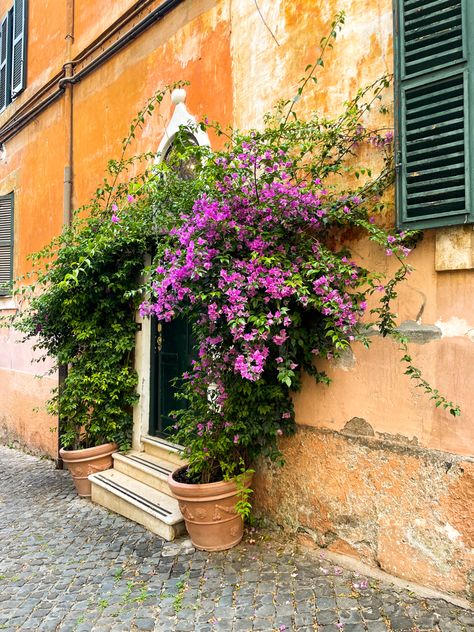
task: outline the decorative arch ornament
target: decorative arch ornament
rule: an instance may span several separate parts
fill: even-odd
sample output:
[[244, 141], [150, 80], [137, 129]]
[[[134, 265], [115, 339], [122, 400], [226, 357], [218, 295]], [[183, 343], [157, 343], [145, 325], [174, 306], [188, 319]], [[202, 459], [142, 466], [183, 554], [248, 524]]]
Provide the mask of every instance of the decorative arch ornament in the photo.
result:
[[183, 88], [179, 88], [172, 91], [171, 98], [172, 102], [175, 106], [173, 114], [166, 128], [163, 136], [157, 150], [156, 162], [161, 162], [171, 146], [176, 135], [182, 127], [189, 129], [196, 140], [198, 145], [210, 147], [210, 141], [207, 133], [200, 128], [195, 118], [187, 109], [185, 104], [186, 96], [186, 92]]

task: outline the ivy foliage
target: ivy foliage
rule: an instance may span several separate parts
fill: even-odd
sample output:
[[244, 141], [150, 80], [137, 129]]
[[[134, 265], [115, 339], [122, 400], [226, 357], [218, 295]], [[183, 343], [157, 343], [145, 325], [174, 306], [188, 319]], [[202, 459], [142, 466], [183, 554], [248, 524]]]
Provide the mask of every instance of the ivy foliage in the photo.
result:
[[131, 408], [136, 400], [135, 390], [137, 378], [132, 362], [136, 331], [135, 316], [137, 299], [129, 294], [136, 289], [143, 267], [144, 257], [150, 249], [150, 227], [146, 233], [146, 214], [134, 212], [134, 220], [125, 227], [100, 216], [76, 223], [58, 239], [54, 258], [48, 269], [39, 274], [38, 283], [42, 291], [30, 300], [29, 309], [17, 325], [28, 337], [35, 339], [35, 348], [40, 349], [56, 360], [57, 366], [64, 365], [68, 367], [67, 375], [60, 392], [56, 389], [49, 404], [49, 411], [63, 419], [61, 442], [64, 447], [75, 449], [97, 445], [110, 441], [116, 441], [123, 447], [128, 446], [131, 423]]

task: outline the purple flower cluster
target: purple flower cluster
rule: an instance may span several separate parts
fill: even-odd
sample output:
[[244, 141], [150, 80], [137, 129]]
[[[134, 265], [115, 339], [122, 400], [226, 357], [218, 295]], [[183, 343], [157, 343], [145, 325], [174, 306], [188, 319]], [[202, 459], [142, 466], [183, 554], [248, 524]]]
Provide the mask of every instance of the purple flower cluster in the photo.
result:
[[[238, 152], [215, 158], [219, 174], [213, 191], [211, 187], [196, 199], [191, 212], [181, 214], [162, 249], [151, 289], [151, 300], [142, 304], [141, 315], [153, 314], [160, 320], [168, 321], [181, 313], [196, 315], [200, 360], [194, 364], [193, 375], [208, 376], [208, 382], [216, 382], [224, 371], [256, 382], [270, 366], [287, 379], [300, 364], [298, 353], [291, 345], [292, 334], [301, 322], [301, 311], [324, 318], [325, 326], [314, 332], [314, 339], [308, 342], [309, 350], [317, 348], [330, 357], [336, 337], [342, 346], [354, 339], [356, 326], [367, 305], [356, 289], [364, 279], [357, 264], [325, 247], [321, 236], [326, 235], [332, 214], [342, 207], [347, 214], [364, 202], [357, 196], [338, 198], [336, 207], [334, 197], [319, 179], [296, 184], [293, 177], [295, 165], [282, 150], [257, 151], [254, 142], [244, 142]], [[225, 392], [220, 389], [220, 403], [225, 400]]]

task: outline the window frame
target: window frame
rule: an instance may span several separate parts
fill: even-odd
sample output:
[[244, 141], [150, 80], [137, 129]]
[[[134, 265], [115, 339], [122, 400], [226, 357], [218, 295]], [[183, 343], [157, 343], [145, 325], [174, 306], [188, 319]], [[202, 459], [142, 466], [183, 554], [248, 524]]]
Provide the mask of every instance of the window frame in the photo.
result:
[[[10, 52], [11, 56], [10, 71], [10, 88], [11, 100], [14, 100], [24, 89], [26, 85], [27, 42], [28, 26], [28, 0], [13, 0], [13, 5], [11, 21], [11, 32], [12, 32], [10, 44], [11, 45]], [[15, 48], [19, 43], [20, 53], [19, 62], [20, 66], [19, 75], [19, 80], [15, 86]], [[18, 8], [21, 4], [21, 26], [17, 35], [15, 32]]]

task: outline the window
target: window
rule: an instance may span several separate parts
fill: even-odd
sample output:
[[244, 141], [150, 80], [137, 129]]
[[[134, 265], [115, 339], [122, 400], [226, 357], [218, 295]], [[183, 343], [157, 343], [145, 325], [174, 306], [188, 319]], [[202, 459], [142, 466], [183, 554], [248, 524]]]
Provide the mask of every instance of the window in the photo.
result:
[[11, 193], [0, 197], [0, 296], [2, 296], [10, 294], [9, 286], [13, 277], [13, 217], [14, 195]]
[[0, 24], [0, 111], [4, 110], [19, 93], [24, 89], [26, 81], [26, 35], [27, 13], [27, 0], [14, 0], [13, 6], [3, 18]]
[[454, 225], [474, 221], [474, 167], [473, 140], [470, 133], [474, 122], [474, 4], [471, 0], [395, 0], [395, 78], [397, 193], [399, 224], [408, 228], [425, 228]]
[[164, 162], [180, 176], [183, 180], [189, 180], [195, 177], [198, 164], [197, 156], [193, 155], [184, 156], [187, 147], [200, 145], [194, 135], [188, 132], [183, 129], [177, 132], [167, 150], [164, 157]]

